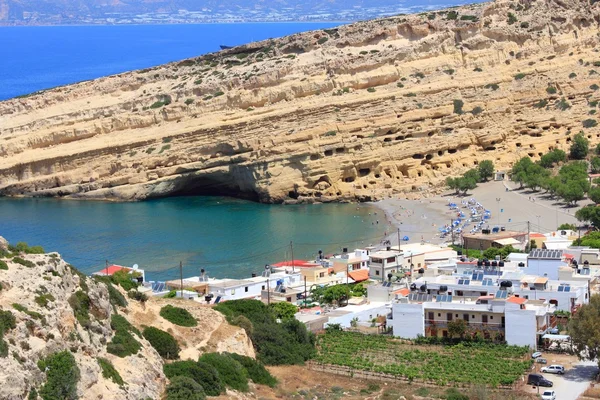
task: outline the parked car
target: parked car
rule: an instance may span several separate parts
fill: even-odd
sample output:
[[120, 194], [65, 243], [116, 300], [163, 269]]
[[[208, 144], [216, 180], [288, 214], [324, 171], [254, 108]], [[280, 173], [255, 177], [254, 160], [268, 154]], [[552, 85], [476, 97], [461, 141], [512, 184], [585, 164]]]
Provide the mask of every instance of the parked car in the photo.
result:
[[556, 400], [556, 395], [554, 390], [546, 390], [542, 393], [541, 398], [543, 400]]
[[543, 364], [547, 364], [547, 359], [543, 358], [536, 358], [535, 361], [536, 363]]
[[543, 367], [541, 368], [541, 372], [560, 374], [562, 374], [561, 375], [565, 373], [565, 370], [563, 366], [561, 365], [549, 365], [551, 366]]
[[540, 374], [529, 374], [528, 377], [527, 384], [529, 385], [547, 387], [552, 387], [554, 383], [550, 381], [545, 378]]
[[542, 353], [540, 352], [534, 352], [531, 356], [532, 359], [538, 358], [542, 356]]

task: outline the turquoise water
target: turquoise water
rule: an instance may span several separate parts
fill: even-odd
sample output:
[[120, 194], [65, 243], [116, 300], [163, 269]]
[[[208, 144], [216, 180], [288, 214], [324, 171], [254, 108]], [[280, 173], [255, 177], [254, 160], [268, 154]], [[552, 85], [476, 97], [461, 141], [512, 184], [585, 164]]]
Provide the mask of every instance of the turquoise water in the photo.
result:
[[178, 262], [183, 262], [185, 276], [198, 275], [200, 268], [205, 268], [210, 276], [239, 278], [250, 277], [252, 272], [260, 273], [265, 264], [291, 259], [289, 242], [293, 242], [294, 259], [313, 258], [320, 249], [327, 253], [338, 252], [344, 247], [352, 248], [381, 242], [386, 224], [384, 213], [371, 206], [351, 204], [283, 205], [268, 205], [221, 197], [179, 197], [136, 203], [119, 203], [46, 199], [0, 199], [0, 234], [12, 243], [23, 241], [44, 247], [46, 251], [57, 251], [69, 262], [88, 274], [101, 269], [106, 261], [129, 266], [135, 263], [147, 271], [147, 279], [168, 279], [178, 277]]

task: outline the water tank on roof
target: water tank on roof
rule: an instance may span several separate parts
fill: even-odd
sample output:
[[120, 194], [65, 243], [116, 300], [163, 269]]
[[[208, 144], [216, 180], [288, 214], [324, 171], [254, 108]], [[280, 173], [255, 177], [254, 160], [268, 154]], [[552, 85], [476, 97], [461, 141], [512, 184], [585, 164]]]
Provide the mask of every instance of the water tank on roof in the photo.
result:
[[410, 290], [413, 291], [415, 291], [417, 289], [417, 285], [414, 283], [413, 282], [410, 286]]
[[420, 290], [421, 292], [425, 292], [427, 290], [427, 286], [428, 285], [424, 284], [420, 286]]
[[519, 262], [518, 265], [520, 267], [525, 267], [525, 264], [523, 262]]
[[276, 282], [277, 285], [282, 285], [284, 283], [283, 279], [278, 279]]
[[418, 271], [419, 274], [424, 274], [425, 271], [424, 268], [420, 268]]
[[485, 261], [484, 264], [486, 267], [489, 267], [491, 263], [489, 262], [491, 261]]
[[483, 262], [482, 260], [478, 260], [477, 262], [477, 266], [479, 267], [483, 266]]
[[492, 261], [491, 264], [491, 266], [495, 267], [499, 265], [498, 264], [497, 261]]
[[585, 260], [584, 263], [584, 265], [589, 265], [589, 261], [587, 260]]
[[561, 235], [565, 235], [568, 233], [564, 230], [562, 230], [561, 233]]
[[577, 266], [578, 264], [579, 263], [575, 260], [573, 260], [572, 264], [573, 262], [573, 265]]
[[504, 261], [499, 261], [498, 264], [499, 267], [504, 267]]
[[448, 286], [444, 285], [442, 285], [441, 287], [440, 285], [439, 291], [444, 292], [446, 292], [448, 290]]
[[505, 288], [512, 287], [512, 281], [503, 281], [500, 283], [500, 287], [502, 288]]

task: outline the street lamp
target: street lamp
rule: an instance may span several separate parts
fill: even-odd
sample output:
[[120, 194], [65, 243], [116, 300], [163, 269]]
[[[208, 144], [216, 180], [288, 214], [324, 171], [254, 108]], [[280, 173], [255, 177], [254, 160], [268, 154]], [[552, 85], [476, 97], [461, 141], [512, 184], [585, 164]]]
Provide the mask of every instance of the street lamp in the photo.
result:
[[498, 223], [498, 227], [500, 227], [500, 204], [499, 206], [501, 198], [496, 198], [497, 203], [498, 219], [497, 217]]
[[540, 221], [540, 217], [541, 217], [540, 215], [536, 215], [538, 222], [537, 226], [537, 230], [541, 232]]

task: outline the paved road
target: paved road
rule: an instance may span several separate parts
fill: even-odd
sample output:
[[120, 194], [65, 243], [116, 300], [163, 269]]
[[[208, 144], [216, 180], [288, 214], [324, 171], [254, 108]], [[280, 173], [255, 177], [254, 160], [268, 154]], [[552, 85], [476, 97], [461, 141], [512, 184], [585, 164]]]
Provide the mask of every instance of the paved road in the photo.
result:
[[[580, 362], [567, 370], [563, 376], [545, 373], [543, 375], [554, 383], [554, 385], [551, 389], [555, 390], [557, 400], [576, 400], [588, 387], [591, 381], [598, 371], [598, 365], [594, 362], [584, 361], [586, 362]], [[537, 389], [528, 388], [531, 392], [536, 393]], [[540, 388], [540, 394], [547, 388]]]

